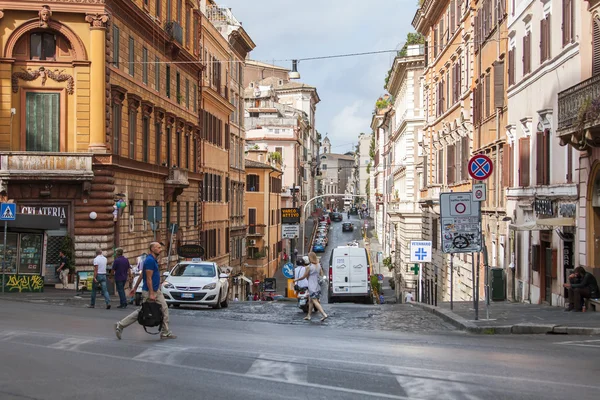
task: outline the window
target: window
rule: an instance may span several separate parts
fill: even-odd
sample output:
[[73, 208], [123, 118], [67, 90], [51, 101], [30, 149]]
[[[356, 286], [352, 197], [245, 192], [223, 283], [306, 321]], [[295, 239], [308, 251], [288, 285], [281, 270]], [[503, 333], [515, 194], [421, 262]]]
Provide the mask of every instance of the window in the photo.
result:
[[129, 158], [135, 159], [135, 143], [137, 127], [137, 112], [135, 108], [131, 107], [129, 110], [129, 122], [128, 120], [129, 126]]
[[185, 42], [185, 46], [189, 48], [190, 39], [191, 27], [191, 18], [192, 12], [191, 8], [188, 8], [186, 14], [185, 30], [186, 30]]
[[129, 55], [128, 60], [129, 58], [129, 63], [128, 67], [129, 69], [129, 73], [132, 77], [135, 76], [135, 71], [134, 67], [135, 61], [135, 46], [133, 37], [129, 37]]
[[600, 19], [596, 19], [593, 24], [593, 49], [592, 70], [592, 74], [595, 75], [600, 74]]
[[197, 112], [197, 88], [196, 84], [193, 84], [192, 88], [193, 94], [192, 98], [193, 104], [193, 111], [196, 112]]
[[32, 33], [30, 36], [30, 58], [33, 60], [55, 60], [56, 56], [56, 36], [51, 33]]
[[158, 57], [156, 57], [155, 60], [155, 90], [159, 92], [160, 92], [160, 61]]
[[170, 22], [172, 19], [172, 4], [171, 0], [166, 0], [166, 21]]
[[515, 66], [516, 68], [515, 59], [515, 49], [514, 47], [509, 50], [508, 57], [508, 85], [514, 85], [515, 83]]
[[544, 132], [537, 132], [536, 139], [536, 185], [548, 185], [550, 182], [550, 138], [549, 131], [545, 130]]
[[468, 168], [468, 164], [470, 157], [470, 143], [469, 136], [461, 137], [461, 153], [460, 157], [461, 179], [463, 181], [469, 180]]
[[144, 84], [148, 85], [148, 52], [147, 48], [143, 47], [142, 51], [143, 73], [142, 79]]
[[181, 148], [182, 144], [181, 139], [181, 137], [183, 133], [181, 131], [177, 131], [176, 134], [176, 153], [177, 151], [176, 162], [177, 166], [181, 168], [182, 167], [182, 163], [181, 154], [182, 153]]
[[437, 165], [438, 169], [437, 174], [437, 183], [439, 184], [443, 184], [443, 166], [444, 168], [443, 161], [443, 149], [441, 149], [437, 151]]
[[494, 63], [494, 108], [504, 108], [504, 92], [505, 94], [504, 85], [504, 61], [498, 61]]
[[439, 219], [433, 217], [432, 222], [432, 249], [438, 249], [438, 227]]
[[178, 104], [181, 104], [182, 97], [181, 94], [181, 85], [180, 87], [181, 80], [180, 73], [178, 72], [176, 72], [176, 100]]
[[55, 152], [60, 151], [60, 117], [61, 113], [60, 106], [60, 93], [52, 93], [26, 92], [26, 121], [25, 125], [26, 133], [26, 140], [25, 147], [26, 151]]
[[522, 57], [523, 65], [523, 75], [525, 75], [531, 72], [531, 31], [528, 31], [526, 36], [523, 37], [523, 59]]
[[155, 163], [156, 165], [160, 165], [161, 161], [161, 151], [162, 147], [161, 144], [162, 124], [160, 123], [155, 123]]
[[196, 201], [194, 204], [193, 211], [194, 213], [193, 218], [193, 222], [194, 226], [197, 226], [198, 224], [198, 204]]
[[[197, 57], [199, 54], [199, 42], [200, 41], [195, 38], [194, 37], [192, 41], [193, 43], [193, 48], [194, 53]], [[198, 34], [198, 28], [199, 22], [198, 18], [195, 14], [194, 16], [193, 29], [194, 36]]]
[[177, 0], [177, 11], [176, 9], [177, 15], [177, 21], [180, 25], [181, 24], [182, 18], [182, 0]]
[[252, 191], [250, 192], [258, 191], [260, 190], [259, 185], [259, 176], [257, 175], [250, 175], [252, 174], [246, 176], [246, 183], [247, 191]]
[[142, 219], [145, 220], [148, 218], [148, 203], [145, 199], [142, 203]]
[[505, 144], [502, 148], [503, 149], [502, 168], [502, 187], [512, 187], [513, 183], [513, 176], [512, 178], [513, 170], [513, 146]]
[[120, 44], [120, 33], [119, 29], [117, 25], [113, 25], [113, 58], [112, 63], [114, 67], [118, 68], [119, 66], [120, 48], [119, 50]]
[[166, 129], [167, 135], [166, 140], [167, 164], [168, 168], [171, 168], [172, 164], [172, 126], [167, 126], [167, 131]]
[[193, 143], [193, 157], [192, 161], [193, 165], [193, 172], [197, 172], [198, 161], [197, 158], [197, 140], [194, 136]]
[[541, 36], [540, 41], [540, 64], [547, 60], [551, 58], [551, 43], [550, 18], [550, 14], [548, 14], [545, 19], [541, 20], [540, 23], [541, 28], [540, 31]]
[[185, 82], [186, 98], [186, 108], [189, 109], [190, 107], [190, 93], [189, 91], [190, 87], [189, 80], [190, 79], [186, 78]]
[[166, 82], [165, 80], [166, 88], [166, 96], [169, 98], [171, 98], [171, 73], [170, 66], [168, 65], [166, 65]]
[[562, 38], [563, 46], [566, 46], [574, 41], [574, 18], [573, 20], [574, 12], [574, 0], [562, 0], [562, 14], [563, 18], [562, 27]]
[[155, 6], [156, 16], [159, 20], [161, 16], [161, 6], [162, 0], [156, 0], [155, 2]]
[[144, 162], [148, 162], [149, 160], [149, 143], [150, 137], [149, 139], [150, 129], [150, 119], [148, 116], [144, 116], [142, 122], [143, 122], [142, 129], [142, 161]]
[[447, 184], [449, 185], [455, 183], [456, 169], [455, 156], [455, 145], [453, 144], [447, 146], [447, 155], [446, 159], [447, 163]]
[[190, 137], [191, 136], [187, 135], [185, 137], [185, 161], [186, 169], [190, 170]]
[[120, 155], [120, 146], [122, 123], [122, 104], [120, 103], [114, 102], [112, 106], [112, 114], [113, 122], [112, 126], [113, 140], [113, 154]]
[[529, 137], [519, 138], [519, 187], [526, 187], [530, 185], [530, 177], [530, 141]]
[[490, 116], [491, 112], [491, 79], [489, 74], [487, 75], [486, 75], [484, 80], [485, 88], [485, 112], [486, 110], [485, 116], [486, 118]]

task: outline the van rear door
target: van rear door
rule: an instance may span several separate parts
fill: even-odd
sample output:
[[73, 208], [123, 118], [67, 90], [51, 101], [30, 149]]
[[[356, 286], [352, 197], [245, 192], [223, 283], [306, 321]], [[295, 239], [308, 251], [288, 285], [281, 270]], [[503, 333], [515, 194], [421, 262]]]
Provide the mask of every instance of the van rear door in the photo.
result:
[[355, 294], [368, 294], [368, 271], [367, 269], [368, 263], [365, 250], [360, 248], [354, 248], [350, 257], [350, 293]]
[[342, 294], [349, 293], [350, 287], [349, 257], [347, 252], [341, 251], [335, 248], [332, 257], [332, 262], [331, 266], [332, 270], [332, 290], [334, 294]]

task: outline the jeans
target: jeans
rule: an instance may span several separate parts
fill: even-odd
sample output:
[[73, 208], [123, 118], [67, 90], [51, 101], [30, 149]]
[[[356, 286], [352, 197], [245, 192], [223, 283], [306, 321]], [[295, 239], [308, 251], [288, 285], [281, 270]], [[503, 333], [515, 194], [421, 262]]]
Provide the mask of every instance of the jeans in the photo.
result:
[[116, 287], [119, 297], [121, 306], [126, 306], [127, 304], [127, 300], [125, 292], [125, 286], [127, 282], [128, 281], [116, 281]]
[[[168, 323], [169, 323], [169, 312], [168, 305], [160, 289], [155, 292], [156, 296], [156, 302], [161, 305], [161, 307], [163, 314], [163, 323], [160, 330], [162, 336], [167, 336], [171, 334]], [[137, 320], [140, 309], [138, 309], [133, 312], [124, 318], [118, 323], [120, 327], [124, 328], [133, 324], [139, 320]], [[143, 291], [142, 294], [143, 302], [149, 301], [149, 291]]]
[[91, 306], [95, 306], [96, 294], [96, 290], [97, 284], [98, 282], [101, 286], [102, 294], [105, 300], [107, 306], [108, 305], [110, 304], [110, 297], [107, 288], [107, 279], [105, 274], [97, 274], [96, 278], [97, 282], [93, 282], [92, 286], [91, 301]]

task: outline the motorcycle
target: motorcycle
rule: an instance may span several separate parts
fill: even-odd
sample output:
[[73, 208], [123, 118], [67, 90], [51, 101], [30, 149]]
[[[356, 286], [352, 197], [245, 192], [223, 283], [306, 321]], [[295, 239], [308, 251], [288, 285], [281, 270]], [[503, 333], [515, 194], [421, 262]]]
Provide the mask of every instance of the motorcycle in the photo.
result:
[[309, 292], [307, 288], [303, 288], [298, 291], [297, 299], [298, 303], [298, 308], [300, 308], [304, 313], [308, 313], [309, 296]]

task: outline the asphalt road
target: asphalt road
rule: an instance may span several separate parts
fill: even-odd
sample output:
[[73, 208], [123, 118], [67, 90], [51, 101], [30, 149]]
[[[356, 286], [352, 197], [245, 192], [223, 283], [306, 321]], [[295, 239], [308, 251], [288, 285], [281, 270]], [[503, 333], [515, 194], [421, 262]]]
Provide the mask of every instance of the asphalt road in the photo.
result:
[[125, 330], [123, 340], [117, 340], [113, 332], [113, 324], [126, 311], [82, 308], [0, 301], [0, 316], [3, 322], [0, 332], [0, 399], [139, 399], [156, 398], [199, 399], [436, 399], [596, 399], [600, 390], [597, 377], [600, 341], [564, 336], [476, 336], [450, 331], [432, 333], [353, 329], [316, 323], [290, 324], [223, 319], [220, 311], [194, 310], [196, 317], [185, 314], [193, 310], [175, 310], [171, 316], [173, 331], [179, 336], [177, 340], [161, 341], [134, 325]]

